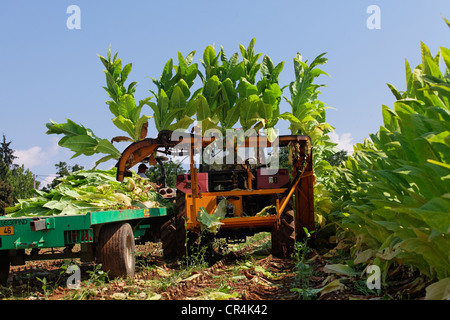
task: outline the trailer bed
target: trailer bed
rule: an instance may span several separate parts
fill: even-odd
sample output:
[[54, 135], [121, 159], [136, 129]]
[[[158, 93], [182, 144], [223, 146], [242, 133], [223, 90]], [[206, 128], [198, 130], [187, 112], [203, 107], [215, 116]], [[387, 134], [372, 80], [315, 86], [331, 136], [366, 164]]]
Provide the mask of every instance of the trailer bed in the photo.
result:
[[[100, 262], [107, 271], [116, 276], [134, 275], [134, 244], [136, 237], [145, 241], [153, 241], [158, 238], [161, 224], [168, 219], [167, 208], [163, 208], [131, 209], [91, 212], [84, 214], [12, 218], [8, 217], [0, 217], [0, 284], [6, 284], [10, 265], [23, 265], [27, 261], [78, 258], [85, 262], [94, 261]], [[80, 250], [72, 250], [76, 244], [80, 245]], [[116, 238], [113, 242], [108, 241], [112, 237]], [[53, 250], [55, 248], [62, 248], [62, 250]], [[50, 248], [51, 250], [40, 250]]]
[[[6, 218], [0, 217], [0, 250], [11, 250], [31, 248], [42, 248], [63, 247], [70, 244], [79, 243], [86, 243], [93, 242], [94, 236], [92, 227], [108, 223], [127, 221], [138, 223], [154, 217], [161, 217], [166, 215], [166, 208], [151, 208], [149, 209], [102, 211], [71, 215], [30, 217]], [[140, 235], [147, 224], [141, 223], [134, 228], [136, 237]]]

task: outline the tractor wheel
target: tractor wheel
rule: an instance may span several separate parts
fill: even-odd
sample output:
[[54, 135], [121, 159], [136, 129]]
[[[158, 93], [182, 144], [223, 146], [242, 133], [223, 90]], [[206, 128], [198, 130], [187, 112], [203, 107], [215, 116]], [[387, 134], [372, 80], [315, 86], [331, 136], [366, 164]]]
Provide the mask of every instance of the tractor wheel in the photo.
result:
[[106, 224], [101, 228], [98, 243], [96, 247], [98, 263], [102, 264], [102, 270], [107, 271], [110, 278], [123, 277], [127, 276], [134, 277], [135, 271], [135, 241], [133, 231], [129, 223], [119, 223], [117, 224]]
[[177, 189], [176, 198], [176, 202], [175, 215], [161, 226], [161, 238], [164, 258], [170, 260], [176, 258], [182, 258], [185, 254], [186, 231], [185, 227], [186, 211], [186, 207], [185, 194]]
[[7, 285], [7, 283], [10, 267], [10, 262], [9, 255], [8, 251], [0, 251], [0, 285], [5, 286]]
[[280, 224], [274, 227], [271, 235], [272, 249], [271, 251], [274, 256], [281, 258], [288, 258], [294, 252], [295, 244], [295, 221], [294, 217], [293, 202], [291, 198], [280, 216]]

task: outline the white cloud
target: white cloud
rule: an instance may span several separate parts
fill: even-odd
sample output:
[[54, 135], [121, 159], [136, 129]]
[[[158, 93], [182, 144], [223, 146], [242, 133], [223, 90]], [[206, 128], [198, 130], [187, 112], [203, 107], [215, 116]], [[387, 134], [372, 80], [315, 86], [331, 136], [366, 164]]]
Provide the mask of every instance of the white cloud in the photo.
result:
[[55, 179], [56, 175], [49, 175], [42, 179], [40, 178], [45, 176], [38, 176], [37, 178], [40, 182], [40, 187], [41, 189], [52, 183], [53, 180]]
[[332, 142], [337, 143], [337, 147], [338, 149], [347, 151], [350, 154], [354, 153], [353, 152], [353, 142], [352, 144], [353, 138], [351, 137], [351, 133], [344, 133], [340, 135], [335, 131], [333, 131], [328, 134]]
[[61, 148], [58, 145], [58, 139], [52, 139], [52, 145], [43, 150], [43, 148], [39, 146], [34, 146], [28, 149], [24, 150], [15, 150], [14, 155], [17, 157], [14, 162], [20, 165], [24, 165], [24, 167], [28, 169], [41, 165], [49, 164], [58, 153]]

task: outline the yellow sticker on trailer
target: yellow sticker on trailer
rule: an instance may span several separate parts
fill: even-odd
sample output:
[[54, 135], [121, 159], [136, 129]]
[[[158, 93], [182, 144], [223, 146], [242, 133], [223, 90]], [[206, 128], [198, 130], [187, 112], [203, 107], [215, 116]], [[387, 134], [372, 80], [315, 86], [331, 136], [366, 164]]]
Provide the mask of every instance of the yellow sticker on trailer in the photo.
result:
[[8, 226], [6, 227], [0, 227], [0, 236], [5, 235], [14, 235], [14, 227], [12, 226]]

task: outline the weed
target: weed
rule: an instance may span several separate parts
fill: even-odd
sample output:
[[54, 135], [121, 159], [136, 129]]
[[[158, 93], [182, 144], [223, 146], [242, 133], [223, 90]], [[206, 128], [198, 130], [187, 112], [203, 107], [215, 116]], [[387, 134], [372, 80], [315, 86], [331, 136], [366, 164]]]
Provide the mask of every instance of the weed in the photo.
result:
[[109, 277], [107, 272], [101, 270], [101, 264], [96, 264], [91, 272], [91, 270], [85, 271], [90, 275], [89, 279], [83, 282], [83, 289], [77, 290], [72, 294], [71, 299], [76, 300], [84, 300], [88, 299], [97, 295], [97, 290], [93, 289], [92, 286], [97, 287], [103, 285], [109, 281]]
[[295, 274], [294, 288], [291, 289], [292, 292], [298, 293], [299, 297], [304, 300], [309, 300], [315, 297], [318, 291], [317, 289], [310, 288], [310, 278], [313, 273], [313, 269], [306, 261], [307, 254], [311, 252], [311, 250], [307, 245], [308, 240], [310, 239], [311, 235], [314, 231], [310, 232], [305, 228], [304, 229], [306, 237], [303, 242], [297, 242], [294, 249], [293, 257], [295, 264], [294, 270], [296, 275]]
[[48, 297], [51, 292], [51, 291], [48, 286], [48, 281], [45, 276], [42, 279], [38, 277], [36, 277], [37, 280], [41, 282], [42, 286], [41, 287], [43, 291], [46, 298], [48, 298]]

